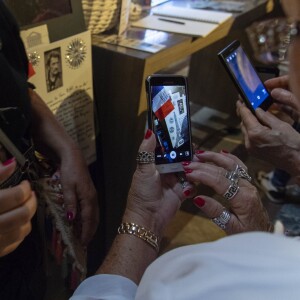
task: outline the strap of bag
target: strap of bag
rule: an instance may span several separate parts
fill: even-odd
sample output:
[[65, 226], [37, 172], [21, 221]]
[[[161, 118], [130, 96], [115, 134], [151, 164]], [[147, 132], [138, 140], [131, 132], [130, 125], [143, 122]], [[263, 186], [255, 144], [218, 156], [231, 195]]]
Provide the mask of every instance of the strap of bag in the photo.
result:
[[0, 142], [6, 149], [8, 151], [15, 157], [19, 165], [15, 172], [6, 180], [0, 184], [0, 189], [9, 187], [14, 186], [20, 182], [22, 178], [26, 173], [28, 178], [33, 179], [38, 179], [38, 171], [34, 167], [34, 161], [36, 160], [33, 146], [29, 147], [29, 148], [23, 155], [19, 150], [14, 144], [8, 137], [0, 127]]
[[24, 156], [18, 149], [11, 141], [3, 131], [0, 127], [0, 141], [3, 146], [14, 156], [21, 167], [24, 168], [26, 164], [26, 159]]

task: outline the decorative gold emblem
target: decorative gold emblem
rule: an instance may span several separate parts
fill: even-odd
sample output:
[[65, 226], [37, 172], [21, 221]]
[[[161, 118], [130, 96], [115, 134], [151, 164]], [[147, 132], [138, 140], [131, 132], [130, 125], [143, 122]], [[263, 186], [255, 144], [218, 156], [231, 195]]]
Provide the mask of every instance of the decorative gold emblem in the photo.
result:
[[31, 64], [35, 67], [38, 66], [39, 62], [40, 62], [40, 58], [41, 58], [37, 51], [33, 51], [35, 52], [28, 53], [28, 59]]
[[83, 40], [77, 39], [73, 39], [75, 40], [71, 41], [67, 48], [65, 58], [66, 56], [66, 60], [70, 68], [75, 69], [79, 68], [80, 66], [84, 61], [86, 57], [87, 52], [86, 50], [86, 46]]

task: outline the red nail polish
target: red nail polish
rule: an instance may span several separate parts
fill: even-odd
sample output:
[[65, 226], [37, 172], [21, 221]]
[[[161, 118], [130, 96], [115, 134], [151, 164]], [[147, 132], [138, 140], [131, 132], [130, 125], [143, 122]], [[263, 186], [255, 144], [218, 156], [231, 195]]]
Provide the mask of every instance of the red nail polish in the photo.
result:
[[15, 160], [14, 156], [13, 158], [9, 159], [4, 162], [3, 161], [3, 166], [7, 166], [14, 162]]
[[187, 198], [191, 193], [191, 191], [190, 190], [186, 190], [185, 192], [184, 190], [184, 194]]
[[189, 161], [186, 161], [182, 162], [183, 167], [184, 166], [187, 166], [191, 164], [191, 162]]
[[202, 207], [205, 205], [205, 200], [202, 198], [198, 196], [194, 198], [193, 201], [196, 206], [201, 208]]
[[74, 220], [74, 216], [73, 212], [69, 211], [68, 211], [66, 215], [67, 216], [67, 220], [69, 221], [73, 221]]
[[193, 170], [191, 169], [186, 169], [183, 171], [187, 174], [189, 174], [193, 172]]
[[226, 154], [230, 153], [226, 150], [223, 149], [220, 151]]
[[151, 137], [152, 133], [153, 132], [149, 129], [148, 129], [145, 135], [145, 139], [149, 139]]
[[202, 150], [196, 150], [196, 152], [194, 153], [198, 154], [202, 154], [206, 151]]

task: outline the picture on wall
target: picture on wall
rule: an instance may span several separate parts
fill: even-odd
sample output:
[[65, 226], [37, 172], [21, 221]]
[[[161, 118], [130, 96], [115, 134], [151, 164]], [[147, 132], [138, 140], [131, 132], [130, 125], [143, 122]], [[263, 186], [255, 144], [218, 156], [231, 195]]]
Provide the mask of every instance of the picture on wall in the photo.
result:
[[71, 0], [5, 0], [5, 2], [10, 9], [13, 13], [18, 21], [20, 26], [26, 26], [48, 21], [48, 20], [66, 15], [72, 13], [72, 9]]

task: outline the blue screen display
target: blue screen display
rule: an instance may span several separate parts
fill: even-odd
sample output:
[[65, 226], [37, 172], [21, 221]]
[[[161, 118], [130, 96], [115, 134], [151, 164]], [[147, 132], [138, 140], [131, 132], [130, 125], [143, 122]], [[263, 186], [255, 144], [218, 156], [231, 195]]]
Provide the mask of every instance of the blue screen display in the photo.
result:
[[237, 80], [244, 93], [254, 109], [260, 106], [265, 99], [269, 97], [269, 93], [268, 92], [261, 81], [256, 72], [245, 53], [241, 47], [238, 47], [237, 49], [225, 58], [225, 59], [233, 74]]

